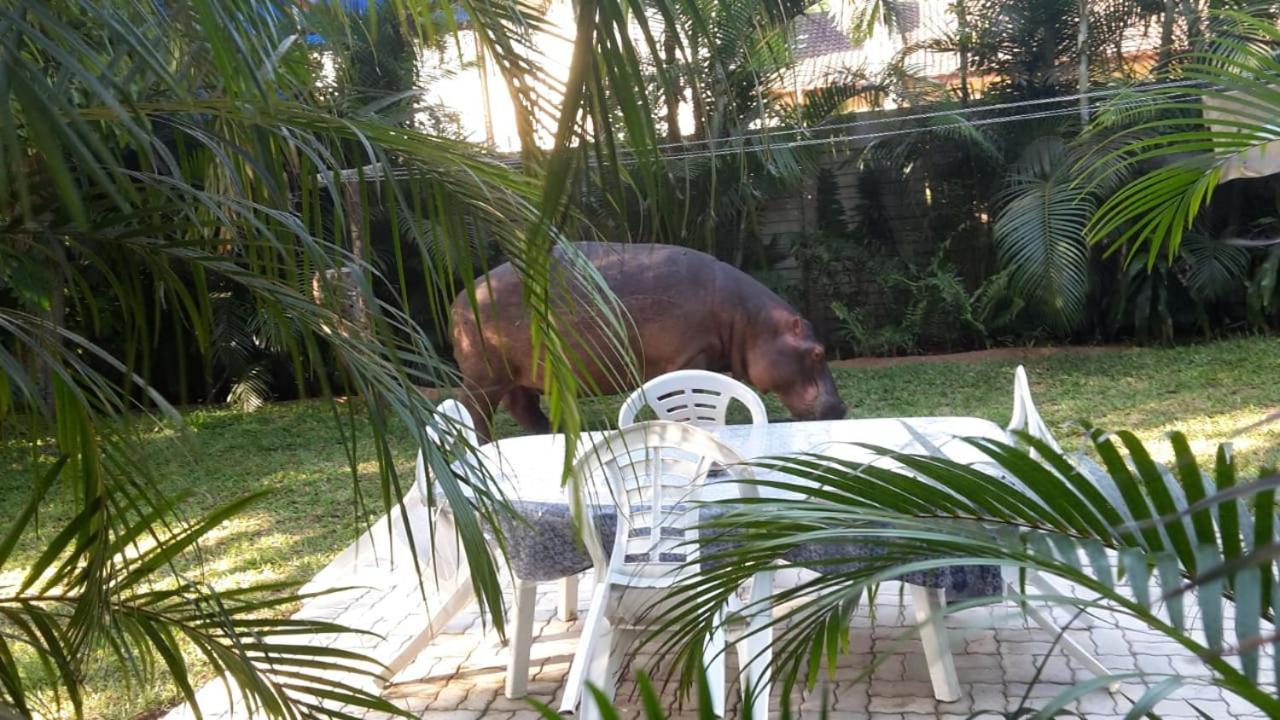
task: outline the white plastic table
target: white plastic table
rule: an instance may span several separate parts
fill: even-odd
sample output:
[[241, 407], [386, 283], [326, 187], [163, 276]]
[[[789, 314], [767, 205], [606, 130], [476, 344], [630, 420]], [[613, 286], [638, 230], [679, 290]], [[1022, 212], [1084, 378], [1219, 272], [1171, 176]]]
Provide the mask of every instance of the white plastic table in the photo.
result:
[[[816, 453], [856, 462], [877, 460], [877, 455], [852, 444], [866, 443], [901, 452], [926, 453], [939, 448], [949, 459], [966, 464], [990, 464], [990, 458], [959, 438], [973, 437], [1008, 441], [1007, 431], [992, 422], [974, 417], [921, 417], [782, 422], [762, 426], [732, 425], [709, 429], [710, 434], [734, 449], [746, 460], [772, 456]], [[566, 436], [559, 434], [510, 437], [480, 447], [479, 461], [511, 499], [533, 502], [568, 503], [562, 486]], [[608, 433], [592, 432], [583, 434], [578, 441], [579, 450], [588, 448]], [[891, 467], [893, 462], [880, 457], [877, 465]], [[760, 488], [763, 495], [782, 492], [771, 488]]]
[[[959, 438], [977, 437], [1007, 442], [1006, 430], [989, 421], [971, 417], [900, 418], [783, 422], [762, 426], [732, 425], [710, 430], [713, 435], [736, 450], [745, 459], [813, 452], [856, 462], [878, 460], [876, 455], [852, 443], [867, 443], [899, 452], [928, 453], [939, 449], [949, 459], [966, 464], [990, 464], [989, 458]], [[475, 459], [510, 500], [539, 505], [563, 505], [567, 517], [567, 499], [563, 486], [566, 436], [557, 434], [510, 437], [481, 447]], [[473, 599], [464, 553], [451, 536], [454, 530], [447, 511], [436, 518], [434, 555], [425, 540], [425, 523], [415, 526], [415, 538], [424, 578], [434, 578], [426, 584], [432, 591], [424, 609], [427, 619], [408, 642], [399, 643], [395, 656], [384, 659], [389, 671], [384, 677], [388, 679], [412, 661], [449, 620]], [[593, 432], [579, 436], [578, 449], [588, 448], [607, 433]], [[895, 465], [890, 459], [881, 457], [876, 464], [886, 467]], [[759, 490], [766, 496], [780, 491], [763, 487]], [[421, 507], [414, 491], [412, 503]]]

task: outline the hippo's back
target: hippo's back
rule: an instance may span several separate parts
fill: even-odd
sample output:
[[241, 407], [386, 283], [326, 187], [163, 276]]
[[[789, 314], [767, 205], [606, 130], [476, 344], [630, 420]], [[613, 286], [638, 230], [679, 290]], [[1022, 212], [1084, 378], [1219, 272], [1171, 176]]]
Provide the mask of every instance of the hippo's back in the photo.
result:
[[[643, 303], [645, 299], [657, 293], [676, 297], [697, 296], [697, 300], [705, 300], [707, 294], [715, 291], [717, 275], [727, 267], [708, 254], [682, 247], [666, 245], [593, 242], [583, 242], [573, 244], [581, 258], [589, 263], [629, 311], [634, 300]], [[483, 320], [493, 313], [499, 320], [513, 313], [523, 316], [521, 279], [509, 261], [499, 266], [475, 282], [476, 304]], [[454, 322], [474, 317], [475, 312], [467, 292], [463, 291], [455, 299], [452, 309]], [[563, 266], [566, 254], [564, 249], [558, 248], [553, 251], [553, 264]], [[571, 283], [567, 291], [562, 287], [558, 294], [568, 292], [576, 295], [584, 290], [576, 283]]]
[[[670, 245], [586, 242], [573, 245], [576, 252], [596, 271], [624, 308], [633, 332], [632, 345], [649, 368], [684, 367], [689, 361], [687, 353], [718, 336], [714, 313], [722, 298], [718, 297], [723, 273], [732, 269], [703, 252]], [[524, 383], [531, 380], [525, 366], [531, 354], [528, 316], [524, 307], [520, 276], [507, 262], [475, 282], [476, 307], [465, 292], [459, 294], [452, 307], [454, 353], [465, 376], [494, 372], [497, 365], [505, 369], [498, 373]], [[559, 323], [572, 325], [584, 344], [608, 344], [600, 334], [598, 306], [577, 281], [561, 285], [552, 293]], [[566, 262], [566, 252], [557, 248], [552, 258], [557, 265]]]

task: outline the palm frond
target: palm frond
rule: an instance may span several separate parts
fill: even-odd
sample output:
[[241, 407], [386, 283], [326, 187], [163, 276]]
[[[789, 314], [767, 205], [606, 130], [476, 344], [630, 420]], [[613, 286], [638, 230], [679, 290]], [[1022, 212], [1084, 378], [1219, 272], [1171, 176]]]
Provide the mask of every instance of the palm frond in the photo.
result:
[[1070, 330], [1083, 314], [1088, 288], [1088, 249], [1084, 232], [1093, 214], [1093, 197], [1069, 177], [1070, 157], [1066, 144], [1058, 138], [1047, 138], [1031, 145], [1013, 169], [1005, 190], [1003, 206], [994, 224], [995, 237], [1002, 264], [1011, 270], [1010, 282], [1017, 291], [1041, 304], [1059, 327]]
[[[461, 4], [517, 101], [528, 154], [524, 173], [464, 143], [400, 126], [369, 111], [345, 118], [321, 77], [321, 52], [340, 52], [342, 33], [361, 31], [348, 18], [319, 16], [333, 3], [244, 0], [171, 2], [17, 2], [0, 9], [0, 237], [0, 267], [5, 277], [36, 267], [22, 293], [0, 299], [0, 364], [3, 368], [3, 410], [31, 415], [69, 459], [53, 474], [72, 489], [78, 515], [27, 571], [26, 592], [55, 586], [80, 589], [74, 600], [5, 614], [23, 643], [35, 646], [77, 710], [82, 689], [76, 649], [95, 647], [169, 672], [180, 684], [188, 673], [168, 637], [196, 644], [213, 667], [246, 672], [241, 689], [274, 717], [323, 712], [295, 690], [320, 687], [303, 662], [308, 654], [241, 620], [222, 622], [219, 632], [150, 618], [130, 605], [144, 582], [203, 534], [145, 528], [177, 528], [182, 515], [130, 449], [128, 428], [154, 413], [180, 427], [181, 417], [152, 381], [157, 364], [243, 362], [248, 344], [285, 354], [299, 384], [310, 381], [321, 395], [356, 394], [364, 397], [374, 433], [381, 501], [392, 512], [406, 491], [387, 438], [394, 423], [409, 429], [442, 487], [427, 502], [452, 505], [464, 545], [486, 548], [481, 527], [503, 504], [487, 482], [465, 489], [426, 428], [438, 424], [433, 405], [418, 388], [456, 385], [456, 371], [388, 289], [403, 278], [403, 254], [417, 252], [436, 293], [460, 276], [466, 284], [486, 270], [472, 252], [478, 237], [512, 261], [524, 279], [557, 428], [577, 432], [577, 355], [596, 351], [564, 341], [571, 330], [557, 321], [552, 288], [568, 282], [606, 338], [625, 337], [607, 289], [581, 262], [569, 262], [553, 278], [546, 264], [551, 248], [565, 246], [573, 218], [560, 201], [572, 177], [554, 167], [545, 178], [533, 142], [538, 120], [561, 99], [530, 47], [542, 20], [535, 7], [503, 0]], [[366, 209], [377, 205], [413, 221], [393, 265], [380, 264]], [[467, 553], [474, 584], [488, 618], [502, 630], [503, 610], [495, 560], [485, 552]], [[234, 596], [195, 585], [174, 595], [147, 597], [171, 615], [202, 606], [226, 607]], [[390, 9], [415, 32], [432, 33], [435, 5], [395, 1]], [[0, 648], [6, 699], [21, 707], [29, 676]], [[298, 676], [285, 683], [249, 673], [277, 650]], [[122, 576], [118, 552], [149, 535], [158, 550], [133, 556]], [[588, 38], [579, 75], [605, 67]], [[259, 639], [253, 650], [232, 650], [242, 630]], [[580, 106], [571, 97], [564, 110], [574, 133]], [[139, 508], [151, 524], [126, 524], [126, 510]], [[306, 38], [319, 27], [325, 47], [318, 51]], [[242, 305], [219, 307], [226, 293]], [[247, 309], [252, 321], [230, 326]], [[625, 346], [605, 348], [628, 360]]]
[[1186, 280], [1188, 287], [1197, 298], [1203, 301], [1210, 301], [1224, 297], [1234, 290], [1242, 289], [1246, 282], [1250, 264], [1250, 257], [1247, 249], [1201, 233], [1193, 233], [1185, 236], [1181, 248], [1181, 252], [1186, 262]]
[[[1237, 694], [1267, 714], [1277, 712], [1277, 699], [1261, 685], [1259, 647], [1276, 643], [1273, 608], [1277, 576], [1275, 476], [1266, 476], [1247, 484], [1238, 484], [1229, 446], [1222, 447], [1212, 468], [1202, 472], [1181, 433], [1169, 437], [1176, 461], [1171, 469], [1160, 468], [1132, 433], [1089, 432], [1089, 444], [1100, 465], [1083, 454], [1066, 455], [1027, 435], [1019, 445], [984, 439], [968, 439], [989, 461], [979, 466], [962, 465], [937, 455], [906, 454], [866, 445], [877, 463], [814, 455], [775, 458], [754, 462], [765, 501], [735, 500], [733, 507], [706, 524], [701, 540], [703, 577], [675, 590], [679, 608], [662, 629], [674, 631], [673, 647], [699, 635], [713, 609], [753, 575], [778, 561], [799, 558], [818, 575], [774, 594], [773, 607], [793, 603], [773, 624], [775, 671], [784, 684], [815, 682], [846, 645], [850, 611], [882, 581], [964, 565], [994, 565], [1040, 571], [1070, 581], [1085, 591], [1080, 597], [1041, 597], [1079, 609], [1101, 608], [1130, 617], [1188, 649], [1206, 663], [1211, 683]], [[1224, 623], [1223, 602], [1235, 604], [1235, 627]], [[955, 604], [949, 613], [998, 599], [984, 598]], [[1200, 617], [1200, 631], [1189, 628], [1192, 615]]]
[[[1194, 83], [1197, 97], [1189, 97], [1185, 88], [1159, 87], [1134, 92], [1135, 97], [1149, 104], [1142, 121], [1113, 135], [1121, 147], [1087, 156], [1082, 162], [1084, 169], [1100, 163], [1120, 163], [1128, 168], [1145, 168], [1138, 176], [1102, 203], [1087, 227], [1091, 242], [1105, 244], [1110, 251], [1128, 248], [1130, 258], [1144, 252], [1149, 268], [1161, 252], [1174, 259], [1185, 234], [1211, 199], [1227, 165], [1259, 152], [1280, 138], [1271, 121], [1280, 105], [1280, 66], [1271, 50], [1280, 38], [1280, 32], [1264, 11], [1221, 10], [1216, 13], [1217, 26], [1210, 42], [1185, 57], [1166, 79]], [[1107, 130], [1118, 110], [1101, 114], [1098, 129]], [[1115, 101], [1132, 104], [1133, 97]]]

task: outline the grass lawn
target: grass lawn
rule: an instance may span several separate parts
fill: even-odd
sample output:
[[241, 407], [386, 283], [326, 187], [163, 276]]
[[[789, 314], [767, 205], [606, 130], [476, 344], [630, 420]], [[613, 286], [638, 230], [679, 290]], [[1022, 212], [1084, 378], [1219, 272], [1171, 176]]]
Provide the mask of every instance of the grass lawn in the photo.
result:
[[[305, 581], [356, 536], [361, 514], [354, 499], [352, 472], [329, 405], [321, 402], [276, 403], [248, 415], [217, 407], [190, 411], [185, 432], [162, 431], [145, 438], [145, 449], [165, 490], [192, 492], [184, 510], [196, 515], [252, 491], [271, 489], [271, 497], [220, 529], [204, 549], [204, 567], [208, 579], [223, 589], [268, 581]], [[1133, 429], [1148, 443], [1175, 429], [1187, 433], [1200, 456], [1208, 459], [1219, 441], [1280, 408], [1280, 338], [1245, 338], [1173, 349], [1135, 349], [1091, 355], [1067, 355], [1025, 360], [1042, 415], [1064, 443], [1071, 444], [1079, 419], [1110, 429]], [[908, 364], [872, 369], [837, 369], [836, 378], [852, 416], [972, 415], [1006, 423], [1011, 409], [1012, 370], [1017, 360], [962, 363]], [[177, 693], [158, 681], [150, 687], [123, 688], [110, 668], [99, 668], [85, 706], [88, 717], [127, 718], [177, 700]], [[0, 526], [6, 526], [21, 505], [29, 482], [23, 463], [25, 448], [11, 445], [0, 449]], [[1239, 464], [1249, 473], [1280, 462], [1279, 422], [1256, 428], [1234, 439]], [[377, 515], [376, 478], [366, 427], [358, 425], [356, 453], [361, 460], [356, 481], [371, 500], [366, 515]], [[607, 423], [617, 411], [618, 397], [589, 400], [586, 407], [593, 424]], [[408, 482], [415, 450], [402, 432], [395, 439], [396, 456]], [[39, 519], [46, 533], [66, 520], [65, 504], [54, 500]], [[501, 437], [519, 431], [509, 417], [501, 415], [496, 429]], [[787, 416], [773, 398], [767, 398], [771, 417]], [[34, 557], [34, 543], [18, 556], [18, 566]], [[1163, 460], [1171, 455], [1165, 445], [1151, 446]], [[12, 570], [0, 573], [0, 587], [12, 579]]]

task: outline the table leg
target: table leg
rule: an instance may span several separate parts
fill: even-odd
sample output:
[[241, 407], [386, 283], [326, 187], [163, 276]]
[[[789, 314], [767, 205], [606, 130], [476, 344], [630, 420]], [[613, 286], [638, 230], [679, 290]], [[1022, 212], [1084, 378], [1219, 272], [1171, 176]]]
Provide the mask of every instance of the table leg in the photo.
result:
[[506, 677], [505, 694], [510, 700], [525, 697], [529, 671], [532, 637], [532, 630], [537, 592], [537, 583], [532, 581], [517, 580], [515, 585], [512, 617], [515, 625], [509, 648], [511, 653]]
[[923, 649], [936, 699], [941, 702], [953, 702], [960, 699], [961, 694], [945, 625], [944, 610], [944, 591], [915, 585], [909, 585], [912, 594], [915, 617], [920, 632]]
[[571, 621], [577, 618], [579, 604], [578, 575], [571, 575], [562, 579], [560, 583], [560, 594], [558, 610], [558, 619], [565, 622]]

